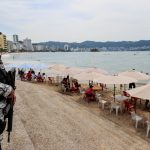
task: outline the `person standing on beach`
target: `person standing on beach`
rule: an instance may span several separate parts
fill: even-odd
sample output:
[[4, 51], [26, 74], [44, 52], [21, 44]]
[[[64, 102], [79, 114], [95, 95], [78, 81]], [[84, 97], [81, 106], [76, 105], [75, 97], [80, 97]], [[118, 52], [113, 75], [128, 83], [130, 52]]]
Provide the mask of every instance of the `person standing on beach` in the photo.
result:
[[14, 97], [14, 92], [13, 88], [9, 85], [8, 84], [9, 80], [8, 82], [9, 79], [7, 77], [7, 71], [5, 69], [1, 60], [1, 54], [0, 57], [0, 150], [2, 150], [1, 144], [3, 137], [2, 135], [4, 130], [5, 130], [6, 123], [5, 118], [5, 113], [4, 111], [6, 107], [7, 103], [7, 98], [11, 98]]

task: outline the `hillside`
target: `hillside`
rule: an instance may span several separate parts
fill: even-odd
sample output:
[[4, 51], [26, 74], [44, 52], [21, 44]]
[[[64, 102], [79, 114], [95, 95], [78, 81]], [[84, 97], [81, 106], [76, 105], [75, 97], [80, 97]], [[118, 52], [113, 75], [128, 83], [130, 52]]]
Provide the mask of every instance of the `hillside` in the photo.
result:
[[[104, 42], [86, 41], [80, 43], [72, 42], [74, 43], [64, 42], [53, 41], [37, 43], [34, 44], [43, 45], [47, 47], [61, 48], [63, 49], [65, 44], [67, 44], [70, 46], [68, 47], [75, 48], [104, 48], [104, 47], [109, 50], [113, 50], [113, 48], [117, 48], [122, 49], [125, 48], [127, 50], [134, 50], [134, 48], [138, 50], [138, 49], [143, 50], [150, 50], [150, 40], [142, 40], [138, 41], [120, 41], [116, 42], [112, 41]], [[115, 49], [117, 50], [119, 49]]]

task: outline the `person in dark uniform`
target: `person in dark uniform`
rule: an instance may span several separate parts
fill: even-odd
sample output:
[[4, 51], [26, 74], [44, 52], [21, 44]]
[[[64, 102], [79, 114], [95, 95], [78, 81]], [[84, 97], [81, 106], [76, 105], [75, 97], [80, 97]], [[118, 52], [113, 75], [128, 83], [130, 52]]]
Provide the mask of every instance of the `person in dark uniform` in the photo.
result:
[[149, 100], [147, 100], [145, 101], [145, 105], [144, 109], [149, 109], [148, 104], [149, 104]]
[[7, 71], [5, 69], [3, 64], [1, 60], [1, 54], [0, 56], [0, 150], [2, 150], [1, 144], [3, 137], [2, 135], [4, 130], [5, 130], [6, 122], [5, 123], [4, 108], [6, 107], [7, 103], [7, 98], [12, 98], [14, 95], [14, 91], [12, 87], [8, 84], [9, 80], [8, 82], [9, 79], [7, 79]]
[[136, 87], [135, 83], [129, 83], [129, 89], [136, 88]]

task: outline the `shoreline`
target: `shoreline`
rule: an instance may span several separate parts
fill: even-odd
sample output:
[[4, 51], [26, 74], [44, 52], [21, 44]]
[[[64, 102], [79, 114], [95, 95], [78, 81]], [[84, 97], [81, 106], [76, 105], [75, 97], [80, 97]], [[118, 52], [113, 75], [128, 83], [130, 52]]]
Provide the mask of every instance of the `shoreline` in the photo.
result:
[[8, 63], [31, 63], [33, 62], [47, 64], [62, 64], [71, 67], [82, 67], [80, 68], [95, 67], [100, 68], [104, 70], [109, 70], [107, 71], [111, 74], [116, 74], [120, 72], [133, 69], [144, 72], [145, 73], [149, 73], [150, 75], [150, 69], [148, 65], [149, 59], [149, 52], [129, 52], [126, 51], [122, 52], [98, 52], [94, 53], [88, 52], [73, 52], [75, 53], [69, 52], [55, 52], [57, 53], [49, 52], [35, 52], [15, 53], [9, 53], [5, 54], [2, 56], [3, 60], [3, 62]]

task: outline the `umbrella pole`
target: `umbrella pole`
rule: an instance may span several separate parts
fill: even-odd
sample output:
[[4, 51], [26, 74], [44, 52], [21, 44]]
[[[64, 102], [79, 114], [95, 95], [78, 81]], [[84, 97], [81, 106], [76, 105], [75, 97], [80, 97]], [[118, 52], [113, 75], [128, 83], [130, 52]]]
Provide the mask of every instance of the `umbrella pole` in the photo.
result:
[[126, 91], [126, 84], [124, 84], [124, 91]]
[[114, 85], [114, 103], [115, 101], [115, 90], [116, 88], [114, 83]]

